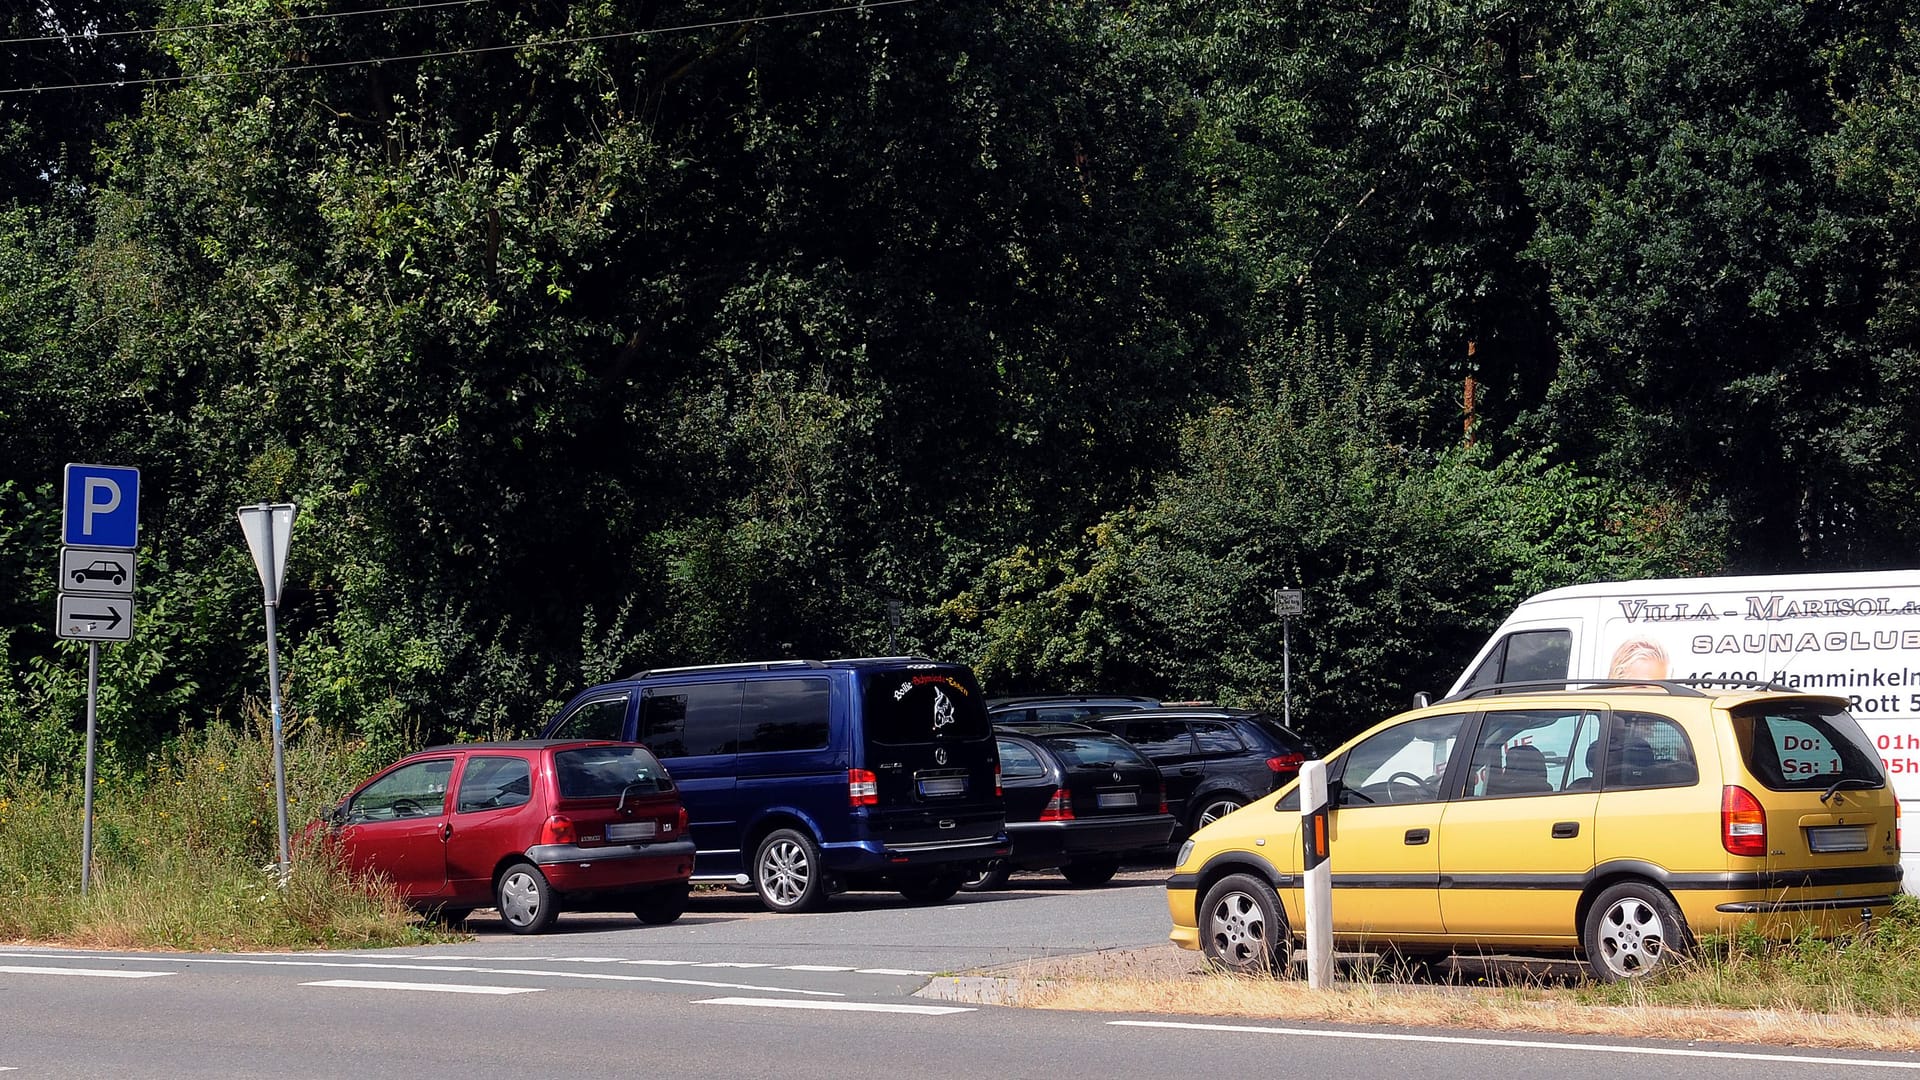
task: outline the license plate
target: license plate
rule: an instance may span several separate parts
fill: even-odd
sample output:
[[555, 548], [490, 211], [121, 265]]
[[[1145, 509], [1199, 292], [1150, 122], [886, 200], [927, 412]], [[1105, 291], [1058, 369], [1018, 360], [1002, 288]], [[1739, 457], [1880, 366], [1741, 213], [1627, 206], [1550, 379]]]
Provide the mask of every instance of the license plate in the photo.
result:
[[1864, 826], [1809, 827], [1806, 831], [1810, 851], [1817, 853], [1855, 852], [1868, 850], [1869, 830]]
[[965, 776], [945, 778], [923, 779], [919, 781], [919, 790], [922, 795], [931, 796], [957, 795], [966, 792], [967, 782]]
[[1131, 792], [1121, 792], [1119, 793], [1100, 793], [1097, 797], [1097, 807], [1104, 809], [1137, 807], [1138, 803], [1137, 793]]
[[655, 838], [657, 831], [657, 823], [652, 821], [610, 824], [604, 833], [609, 841], [620, 841]]

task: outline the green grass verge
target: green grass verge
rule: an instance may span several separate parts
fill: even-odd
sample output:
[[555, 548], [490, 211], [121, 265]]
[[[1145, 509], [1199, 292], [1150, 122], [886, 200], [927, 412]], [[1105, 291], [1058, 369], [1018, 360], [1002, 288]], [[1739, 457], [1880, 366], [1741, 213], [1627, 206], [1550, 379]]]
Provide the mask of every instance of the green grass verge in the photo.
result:
[[1768, 1009], [1894, 1017], [1920, 1017], [1920, 897], [1902, 895], [1888, 916], [1856, 935], [1838, 940], [1801, 939], [1785, 943], [1769, 942], [1756, 933], [1703, 939], [1692, 958], [1663, 976], [1627, 983], [1573, 988], [1578, 998], [1600, 1004]]
[[197, 950], [294, 949], [405, 945], [457, 937], [422, 921], [380, 882], [354, 881], [322, 849], [298, 842], [299, 833], [374, 763], [360, 761], [355, 744], [310, 732], [286, 746], [290, 831], [297, 840], [293, 868], [283, 887], [279, 880], [271, 743], [258, 732], [220, 726], [176, 738], [138, 774], [102, 776], [95, 785], [94, 880], [81, 897], [82, 792], [79, 780], [0, 777], [0, 886], [10, 901], [0, 907], [0, 938], [106, 948], [163, 948]]

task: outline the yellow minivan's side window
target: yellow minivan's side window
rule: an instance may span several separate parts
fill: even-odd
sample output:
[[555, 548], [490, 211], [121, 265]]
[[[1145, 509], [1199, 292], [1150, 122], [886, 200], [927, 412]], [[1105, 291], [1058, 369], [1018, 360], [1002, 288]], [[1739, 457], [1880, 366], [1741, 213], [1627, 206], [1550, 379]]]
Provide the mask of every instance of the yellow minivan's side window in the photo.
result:
[[1609, 789], [1690, 786], [1698, 783], [1699, 775], [1693, 747], [1685, 732], [1677, 722], [1667, 717], [1646, 713], [1620, 712], [1615, 714], [1613, 734], [1609, 741], [1605, 786]]
[[1470, 760], [1470, 770], [1464, 794], [1468, 798], [1532, 794], [1548, 794], [1592, 788], [1602, 714], [1591, 709], [1568, 709], [1496, 711], [1485, 714]]

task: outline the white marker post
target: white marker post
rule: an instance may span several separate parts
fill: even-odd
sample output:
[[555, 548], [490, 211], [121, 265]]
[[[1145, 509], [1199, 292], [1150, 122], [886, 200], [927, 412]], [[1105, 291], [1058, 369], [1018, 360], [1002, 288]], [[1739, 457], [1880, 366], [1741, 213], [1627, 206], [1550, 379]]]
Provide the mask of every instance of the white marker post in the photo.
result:
[[237, 515], [263, 584], [267, 634], [273, 753], [277, 807], [278, 847], [281, 880], [283, 884], [290, 869], [290, 851], [283, 743], [283, 726], [277, 646], [277, 607], [284, 579], [291, 528], [298, 507], [294, 504], [263, 504], [239, 507]]
[[1299, 775], [1303, 852], [1303, 891], [1308, 983], [1311, 989], [1329, 989], [1332, 983], [1333, 967], [1333, 940], [1331, 916], [1331, 872], [1330, 859], [1331, 827], [1326, 763], [1317, 759], [1302, 763]]

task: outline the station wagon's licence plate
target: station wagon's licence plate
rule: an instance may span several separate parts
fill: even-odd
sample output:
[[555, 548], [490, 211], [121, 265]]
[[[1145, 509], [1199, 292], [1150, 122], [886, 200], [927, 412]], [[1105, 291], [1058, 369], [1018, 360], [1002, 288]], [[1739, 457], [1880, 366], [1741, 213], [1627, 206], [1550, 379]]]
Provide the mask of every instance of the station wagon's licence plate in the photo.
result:
[[947, 777], [943, 778], [920, 779], [919, 790], [922, 795], [933, 796], [955, 795], [965, 793], [967, 786], [966, 777]]
[[604, 835], [610, 841], [650, 839], [656, 837], [657, 823], [652, 821], [609, 824]]
[[1867, 850], [1869, 831], [1866, 826], [1828, 826], [1824, 827], [1810, 827], [1806, 831], [1810, 851], [1817, 853], [1854, 852]]
[[1120, 792], [1116, 793], [1100, 793], [1097, 797], [1097, 806], [1102, 809], [1129, 808], [1137, 807], [1138, 803], [1137, 793], [1132, 792]]

